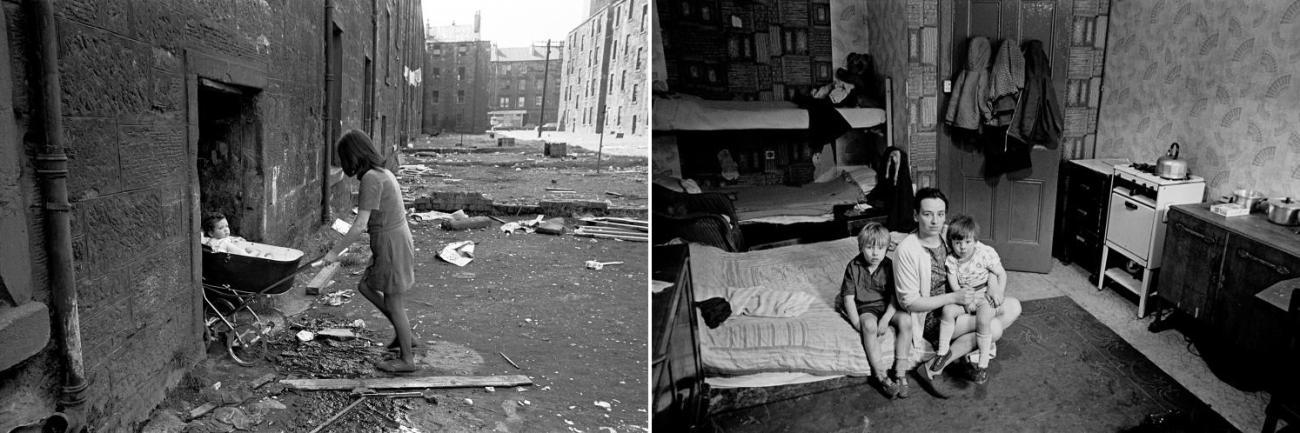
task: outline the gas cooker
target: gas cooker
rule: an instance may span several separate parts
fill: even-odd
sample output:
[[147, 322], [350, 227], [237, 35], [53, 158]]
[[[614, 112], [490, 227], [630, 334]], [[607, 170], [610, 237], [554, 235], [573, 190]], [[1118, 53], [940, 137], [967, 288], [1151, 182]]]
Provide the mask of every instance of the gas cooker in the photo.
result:
[[1204, 179], [1200, 176], [1190, 175], [1184, 179], [1176, 180], [1166, 179], [1157, 175], [1157, 166], [1153, 164], [1132, 163], [1134, 164], [1119, 164], [1114, 166], [1115, 175], [1123, 179], [1128, 180], [1146, 188], [1155, 189], [1159, 187], [1177, 185], [1196, 183], [1204, 183]]

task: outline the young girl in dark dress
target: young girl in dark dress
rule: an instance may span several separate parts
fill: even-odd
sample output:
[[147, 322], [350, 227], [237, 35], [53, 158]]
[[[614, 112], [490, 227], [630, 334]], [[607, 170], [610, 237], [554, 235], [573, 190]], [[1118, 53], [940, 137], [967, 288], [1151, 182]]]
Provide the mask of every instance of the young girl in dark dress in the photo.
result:
[[404, 306], [404, 296], [413, 284], [414, 250], [412, 236], [406, 221], [403, 198], [395, 176], [383, 166], [383, 160], [375, 150], [369, 137], [361, 131], [349, 130], [337, 143], [337, 154], [345, 175], [356, 177], [360, 182], [357, 215], [348, 234], [323, 258], [327, 262], [337, 262], [339, 254], [347, 247], [359, 239], [364, 228], [369, 232], [372, 260], [358, 286], [358, 291], [389, 319], [395, 330], [395, 341], [389, 346], [399, 348], [399, 359], [376, 362], [376, 368], [385, 372], [405, 373], [417, 370], [413, 362], [412, 333]]

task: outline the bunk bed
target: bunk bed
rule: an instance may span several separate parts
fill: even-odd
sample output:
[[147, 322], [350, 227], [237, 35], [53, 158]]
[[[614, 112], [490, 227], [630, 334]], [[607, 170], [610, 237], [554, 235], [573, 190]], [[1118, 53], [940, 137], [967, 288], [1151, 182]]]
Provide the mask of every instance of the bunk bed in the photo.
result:
[[[676, 168], [682, 178], [696, 178], [706, 191], [726, 193], [734, 198], [735, 210], [741, 224], [761, 223], [786, 224], [831, 221], [836, 206], [857, 204], [874, 186], [876, 179], [874, 167], [879, 152], [892, 142], [892, 81], [885, 77], [885, 108], [834, 107], [834, 111], [820, 111], [821, 115], [840, 115], [852, 131], [872, 131], [884, 138], [884, 144], [869, 152], [875, 154], [850, 161], [841, 160], [844, 150], [833, 139], [828, 143], [819, 143], [797, 135], [818, 127], [810, 110], [787, 101], [727, 101], [707, 100], [687, 95], [654, 98], [653, 128], [656, 136], [673, 136], [682, 165]], [[739, 167], [728, 180], [713, 182], [707, 180], [720, 178], [720, 165], [715, 155], [720, 148], [736, 154]], [[783, 141], [800, 142], [802, 150], [782, 144]], [[801, 181], [790, 181], [797, 174]]]

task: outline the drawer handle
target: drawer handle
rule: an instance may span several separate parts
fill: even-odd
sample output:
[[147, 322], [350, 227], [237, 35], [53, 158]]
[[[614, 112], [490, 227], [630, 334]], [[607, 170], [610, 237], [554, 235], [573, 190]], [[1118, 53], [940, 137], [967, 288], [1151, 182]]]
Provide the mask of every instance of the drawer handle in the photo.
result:
[[1125, 200], [1124, 205], [1128, 210], [1136, 210], [1138, 209], [1137, 205], [1136, 205], [1131, 202], [1126, 201]]
[[1204, 243], [1209, 244], [1213, 244], [1214, 240], [1208, 236], [1197, 232], [1193, 230], [1185, 224], [1181, 223], [1177, 223], [1176, 226], [1181, 230], [1188, 234], [1198, 238]]
[[1285, 276], [1290, 275], [1290, 271], [1287, 267], [1274, 264], [1257, 256], [1254, 255], [1243, 249], [1237, 249], [1237, 255], [1241, 258], [1249, 259], [1258, 263], [1263, 266], [1269, 268], [1278, 274]]

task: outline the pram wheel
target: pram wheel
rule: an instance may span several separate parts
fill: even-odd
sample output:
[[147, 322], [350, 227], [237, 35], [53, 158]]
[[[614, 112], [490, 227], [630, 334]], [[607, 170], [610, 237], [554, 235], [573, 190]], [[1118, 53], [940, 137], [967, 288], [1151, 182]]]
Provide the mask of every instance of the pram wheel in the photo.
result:
[[241, 338], [237, 335], [237, 331], [232, 330], [224, 333], [224, 337], [226, 350], [232, 361], [241, 366], [249, 367], [255, 364], [251, 361], [260, 356], [259, 343], [247, 337], [257, 337], [256, 332], [251, 335], [245, 335], [245, 339], [241, 342]]

